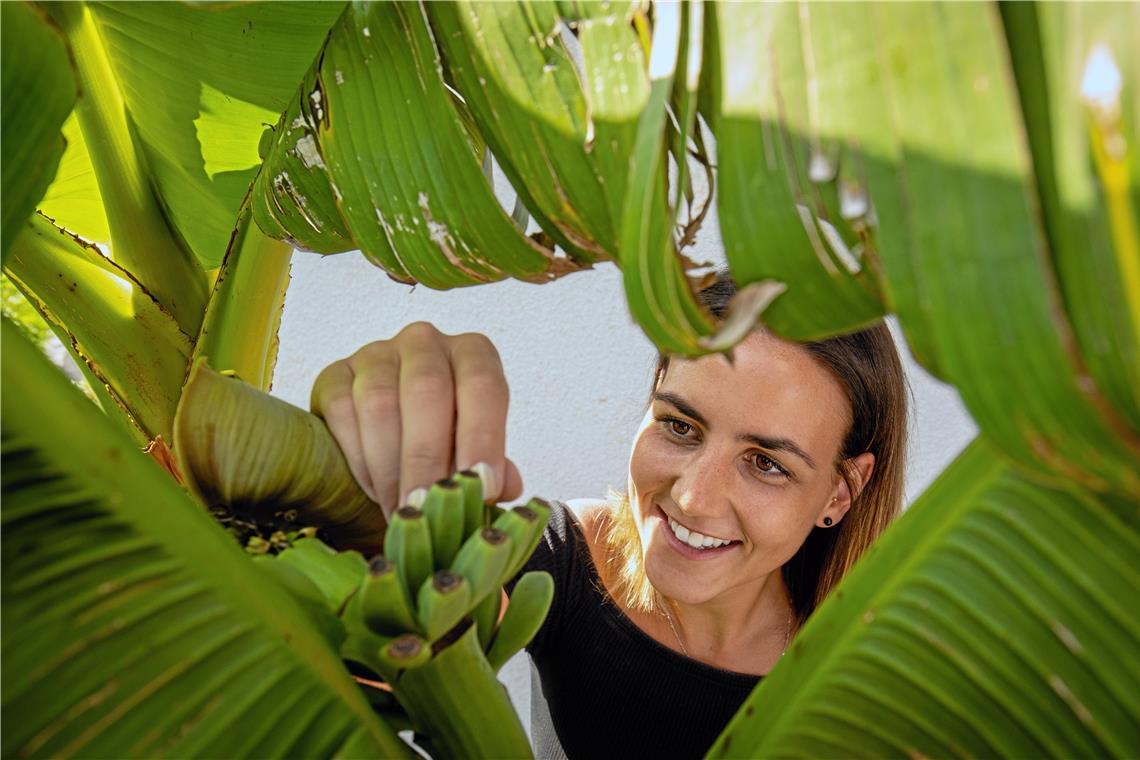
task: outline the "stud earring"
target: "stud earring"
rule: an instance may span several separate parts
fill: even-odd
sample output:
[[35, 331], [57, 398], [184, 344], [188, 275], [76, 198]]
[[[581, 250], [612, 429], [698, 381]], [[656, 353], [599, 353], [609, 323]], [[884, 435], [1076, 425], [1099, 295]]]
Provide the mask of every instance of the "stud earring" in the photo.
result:
[[831, 527], [833, 523], [833, 521], [831, 517], [824, 517], [823, 521], [825, 527]]

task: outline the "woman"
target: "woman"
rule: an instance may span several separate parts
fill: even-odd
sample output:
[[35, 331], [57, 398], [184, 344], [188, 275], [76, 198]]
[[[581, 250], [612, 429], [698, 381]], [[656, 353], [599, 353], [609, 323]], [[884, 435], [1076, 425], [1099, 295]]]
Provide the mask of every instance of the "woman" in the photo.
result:
[[[905, 381], [892, 338], [881, 323], [860, 332], [814, 343], [792, 344], [757, 329], [734, 349], [732, 362], [720, 355], [691, 360], [660, 358], [647, 412], [632, 448], [627, 495], [556, 506], [544, 540], [525, 569], [548, 569], [557, 583], [554, 604], [543, 628], [528, 648], [540, 676], [550, 715], [533, 726], [538, 756], [584, 756], [696, 757], [703, 754], [757, 683], [780, 659], [800, 625], [900, 510], [905, 450]], [[491, 497], [509, 501], [522, 493], [521, 476], [504, 454], [508, 390], [496, 350], [483, 335], [447, 336], [420, 322], [325, 369], [313, 387], [312, 408], [324, 417], [344, 450], [356, 477], [386, 512], [419, 497], [417, 490], [455, 470], [476, 466], [485, 476]], [[721, 317], [735, 288], [725, 277], [700, 295], [708, 311]]]

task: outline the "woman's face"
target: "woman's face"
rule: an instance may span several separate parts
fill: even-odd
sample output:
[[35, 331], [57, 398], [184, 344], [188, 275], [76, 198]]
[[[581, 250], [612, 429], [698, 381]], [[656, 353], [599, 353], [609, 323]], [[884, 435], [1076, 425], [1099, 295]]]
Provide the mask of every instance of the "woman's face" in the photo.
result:
[[758, 592], [767, 577], [795, 554], [813, 528], [829, 516], [838, 525], [851, 499], [834, 465], [849, 424], [850, 408], [841, 384], [801, 347], [755, 331], [735, 349], [733, 365], [719, 354], [694, 360], [673, 360], [655, 393], [630, 455], [629, 498], [639, 525], [647, 578], [660, 593], [684, 603], [699, 604], [729, 592]]

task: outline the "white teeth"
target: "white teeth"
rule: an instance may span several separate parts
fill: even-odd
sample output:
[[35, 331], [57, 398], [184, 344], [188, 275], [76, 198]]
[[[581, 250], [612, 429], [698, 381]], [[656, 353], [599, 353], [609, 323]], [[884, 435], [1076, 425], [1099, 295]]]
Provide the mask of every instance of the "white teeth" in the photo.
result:
[[714, 548], [729, 544], [731, 540], [720, 539], [698, 533], [687, 528], [669, 517], [668, 522], [672, 530], [679, 540], [694, 548], [702, 549], [707, 548]]

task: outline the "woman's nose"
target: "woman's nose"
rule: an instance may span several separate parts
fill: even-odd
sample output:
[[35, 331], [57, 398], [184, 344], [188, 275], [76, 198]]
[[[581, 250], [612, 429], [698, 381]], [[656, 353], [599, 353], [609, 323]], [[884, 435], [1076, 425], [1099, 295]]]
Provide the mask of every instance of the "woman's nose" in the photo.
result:
[[707, 454], [702, 454], [689, 461], [678, 475], [671, 490], [671, 497], [683, 513], [690, 515], [715, 515], [722, 509], [731, 472], [731, 467], [717, 457]]

